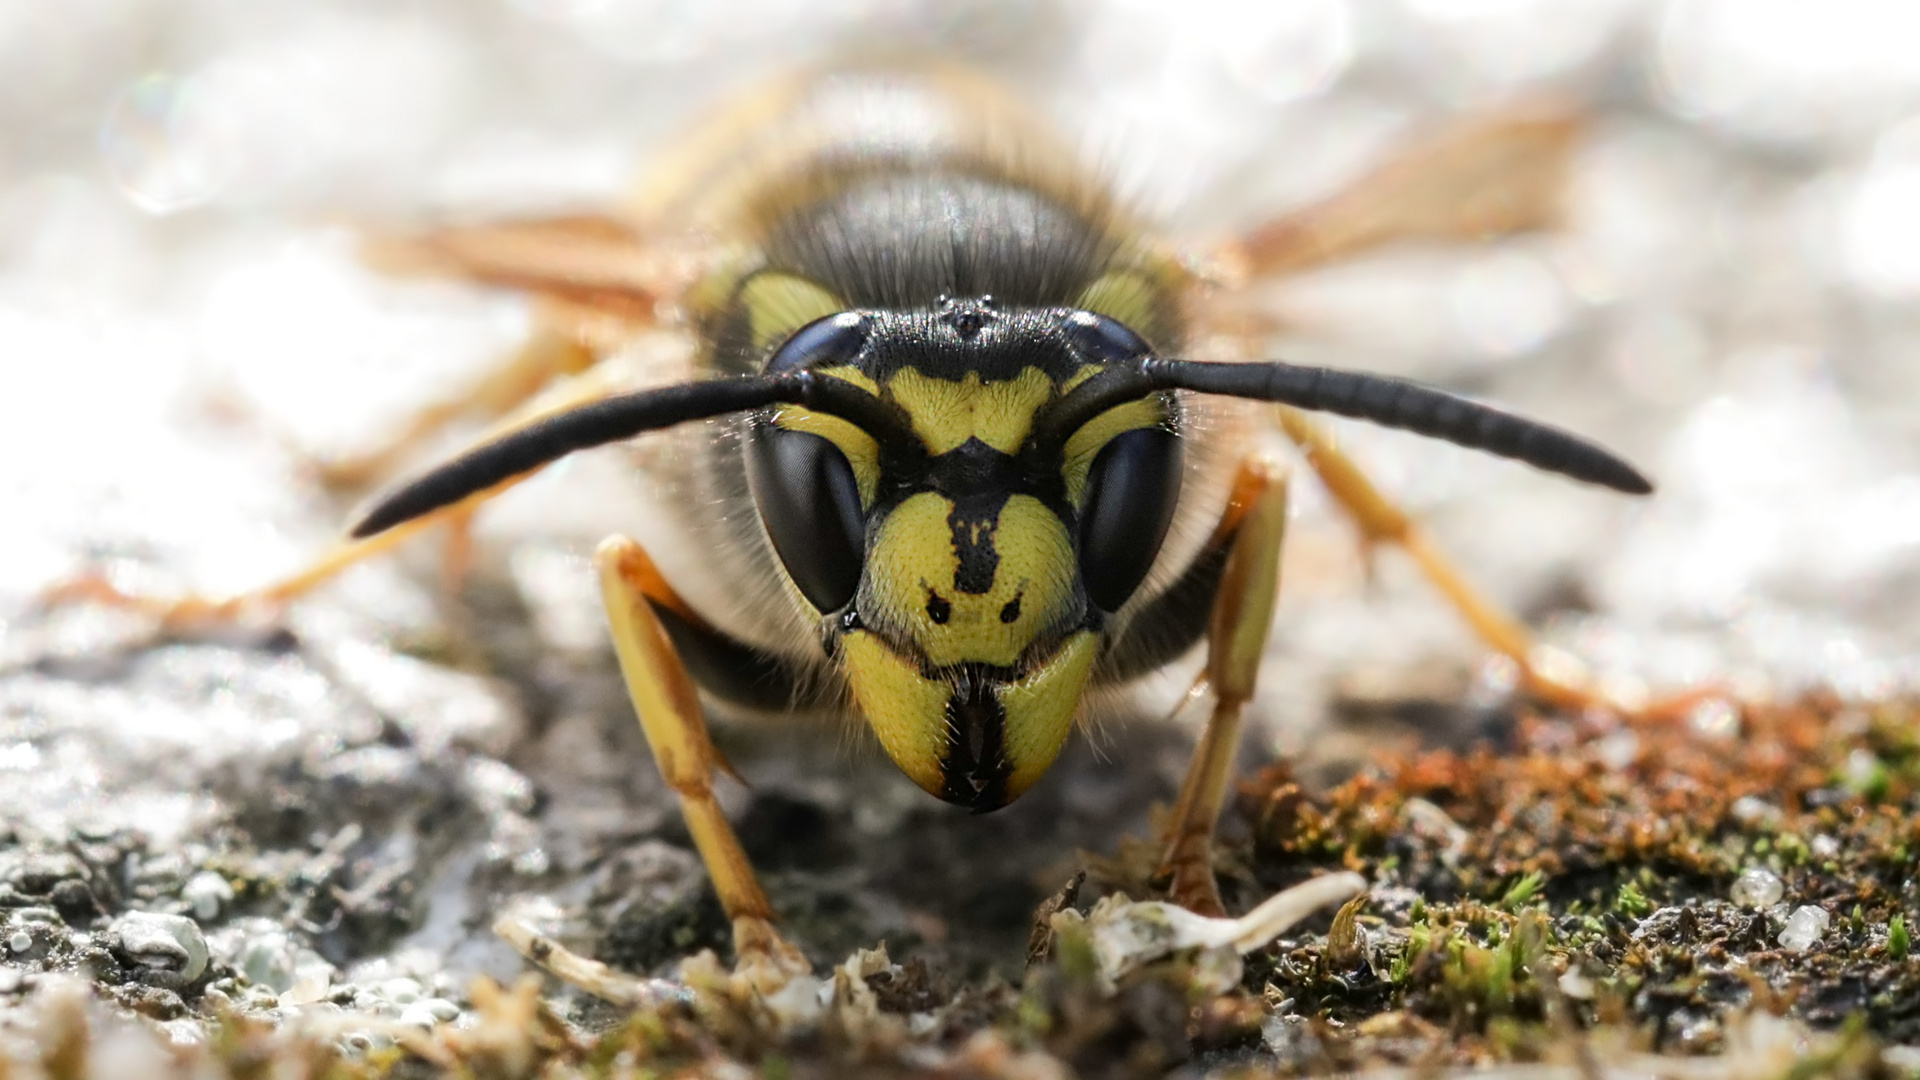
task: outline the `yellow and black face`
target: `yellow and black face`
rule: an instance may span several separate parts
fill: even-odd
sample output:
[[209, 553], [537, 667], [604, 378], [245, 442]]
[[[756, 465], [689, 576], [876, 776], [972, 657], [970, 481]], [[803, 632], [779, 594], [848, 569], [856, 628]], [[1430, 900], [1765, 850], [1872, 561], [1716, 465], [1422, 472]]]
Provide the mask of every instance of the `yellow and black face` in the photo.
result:
[[[1153, 394], [1119, 405], [1056, 437], [1035, 436], [1051, 404], [1107, 366], [1147, 355], [1147, 343], [1113, 319], [1073, 309], [1001, 310], [985, 298], [949, 301], [923, 311], [836, 311], [807, 323], [774, 347], [766, 372], [806, 369], [858, 385], [898, 410], [904, 424], [885, 438], [841, 418], [782, 404], [755, 419], [746, 446], [748, 479], [769, 537], [797, 590], [822, 618], [826, 648], [843, 663], [856, 704], [891, 757], [919, 785], [944, 799], [984, 811], [1002, 806], [1037, 781], [1061, 750], [1103, 644], [1105, 622], [1144, 581], [1171, 521], [1182, 473], [1177, 407], [1169, 395]], [[775, 284], [788, 300], [802, 287], [788, 281]]]

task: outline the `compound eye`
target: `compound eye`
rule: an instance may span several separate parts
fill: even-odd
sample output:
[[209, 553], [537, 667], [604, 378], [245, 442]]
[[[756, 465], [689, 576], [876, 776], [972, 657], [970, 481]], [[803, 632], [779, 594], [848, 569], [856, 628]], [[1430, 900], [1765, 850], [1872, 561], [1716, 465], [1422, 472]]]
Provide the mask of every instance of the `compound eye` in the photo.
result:
[[854, 360], [865, 343], [868, 330], [866, 317], [856, 312], [844, 312], [815, 320], [791, 334], [769, 360], [764, 373], [771, 374]]
[[1086, 362], [1108, 364], [1137, 359], [1149, 355], [1152, 349], [1138, 334], [1116, 320], [1091, 312], [1080, 311], [1070, 314], [1064, 321], [1066, 334]]
[[823, 614], [841, 609], [852, 599], [861, 573], [866, 525], [852, 468], [842, 452], [825, 437], [760, 422], [748, 433], [746, 459], [749, 486], [778, 557], [807, 600]]
[[1096, 457], [1088, 474], [1085, 501], [1079, 517], [1079, 555], [1081, 575], [1090, 599], [1103, 611], [1114, 612], [1136, 591], [1151, 567], [1170, 526], [1180, 490], [1183, 455], [1181, 440], [1174, 432], [1159, 427], [1130, 430], [1111, 439]]

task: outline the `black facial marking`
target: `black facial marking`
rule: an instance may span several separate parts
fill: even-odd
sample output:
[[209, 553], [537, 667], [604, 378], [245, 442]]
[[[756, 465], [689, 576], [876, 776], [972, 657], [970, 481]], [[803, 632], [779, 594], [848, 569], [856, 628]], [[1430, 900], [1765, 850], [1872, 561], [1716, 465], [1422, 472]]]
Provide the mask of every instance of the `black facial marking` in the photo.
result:
[[925, 460], [924, 470], [929, 486], [955, 500], [1002, 491], [1018, 491], [1029, 483], [1019, 460], [988, 445], [977, 437], [969, 437], [964, 443], [940, 455]]
[[948, 701], [946, 712], [949, 739], [948, 750], [940, 762], [942, 785], [940, 798], [982, 813], [999, 808], [1008, 801], [1006, 782], [1014, 767], [1004, 758], [1005, 713], [993, 691], [994, 683], [983, 672], [964, 672]]
[[997, 573], [999, 557], [994, 542], [1000, 512], [1006, 501], [1006, 495], [957, 499], [948, 521], [958, 562], [953, 585], [957, 591], [973, 595], [983, 595], [991, 591]]
[[958, 562], [954, 585], [958, 592], [981, 596], [991, 590], [998, 566], [998, 555], [994, 542], [1000, 513], [1010, 495], [1026, 490], [1017, 460], [975, 438], [969, 438], [965, 443], [928, 461], [926, 475], [927, 485], [952, 501], [953, 509], [947, 517]]
[[951, 616], [951, 603], [937, 592], [929, 589], [929, 595], [926, 604], [926, 610], [929, 617], [936, 625], [946, 625]]
[[1023, 593], [1017, 593], [1015, 597], [1003, 606], [999, 614], [1000, 621], [1004, 624], [1010, 624], [1018, 620], [1021, 610], [1021, 600]]

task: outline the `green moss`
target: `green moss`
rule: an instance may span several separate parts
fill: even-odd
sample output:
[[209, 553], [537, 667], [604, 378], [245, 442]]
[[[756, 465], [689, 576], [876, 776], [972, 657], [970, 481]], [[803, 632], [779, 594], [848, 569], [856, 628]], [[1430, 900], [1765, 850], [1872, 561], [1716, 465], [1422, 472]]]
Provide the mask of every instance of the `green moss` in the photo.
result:
[[1783, 833], [1775, 839], [1775, 848], [1785, 864], [1791, 866], [1804, 865], [1809, 859], [1811, 852], [1806, 842], [1797, 833]]
[[1613, 906], [1615, 911], [1634, 919], [1643, 918], [1654, 910], [1654, 905], [1636, 886], [1632, 881], [1621, 885]]
[[1499, 902], [1501, 907], [1509, 911], [1515, 911], [1528, 903], [1538, 895], [1545, 881], [1544, 876], [1538, 871], [1532, 871], [1515, 881]]

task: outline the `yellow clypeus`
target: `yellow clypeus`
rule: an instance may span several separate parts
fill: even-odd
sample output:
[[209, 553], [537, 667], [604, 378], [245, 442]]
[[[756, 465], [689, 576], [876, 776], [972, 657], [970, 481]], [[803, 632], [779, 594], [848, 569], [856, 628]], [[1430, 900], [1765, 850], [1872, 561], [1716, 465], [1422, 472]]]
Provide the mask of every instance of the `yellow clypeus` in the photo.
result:
[[1011, 495], [990, 523], [962, 526], [981, 534], [969, 538], [991, 544], [996, 558], [990, 586], [982, 593], [961, 592], [956, 578], [960, 565], [951, 519], [955, 504], [943, 495], [923, 492], [905, 499], [883, 522], [867, 563], [867, 596], [862, 605], [863, 614], [906, 635], [932, 665], [943, 666], [970, 662], [1012, 667], [1041, 630], [1051, 629], [1071, 599], [1075, 569], [1073, 548], [1062, 521], [1035, 497]]

